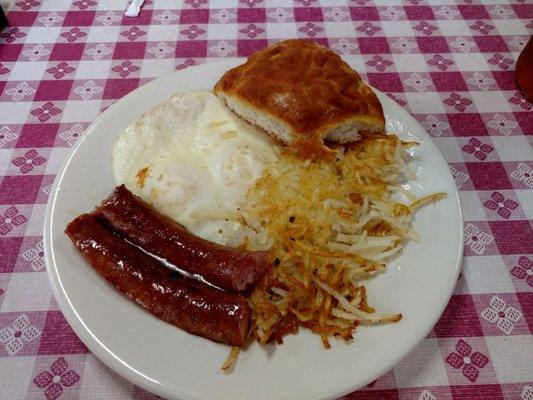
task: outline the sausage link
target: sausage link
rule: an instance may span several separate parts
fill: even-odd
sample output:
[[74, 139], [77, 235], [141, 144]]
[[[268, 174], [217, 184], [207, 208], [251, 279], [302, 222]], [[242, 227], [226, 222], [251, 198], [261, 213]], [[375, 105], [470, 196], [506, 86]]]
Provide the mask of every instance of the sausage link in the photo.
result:
[[84, 214], [72, 221], [67, 227], [65, 232], [80, 251], [99, 274], [118, 290], [156, 316], [190, 333], [218, 342], [236, 346], [244, 345], [248, 336], [250, 321], [250, 310], [247, 300], [239, 295], [220, 291], [184, 277], [161, 264], [155, 259], [108, 230], [96, 217], [90, 214]]
[[253, 285], [261, 276], [269, 264], [270, 258], [270, 253], [265, 251], [247, 251], [231, 248], [207, 241], [192, 234], [184, 227], [175, 221], [159, 213], [142, 200], [131, 193], [125, 186], [121, 185], [115, 189], [112, 193], [94, 212], [105, 224], [128, 240], [153, 254], [190, 273], [199, 275], [209, 282], [223, 289], [238, 292], [243, 292]]

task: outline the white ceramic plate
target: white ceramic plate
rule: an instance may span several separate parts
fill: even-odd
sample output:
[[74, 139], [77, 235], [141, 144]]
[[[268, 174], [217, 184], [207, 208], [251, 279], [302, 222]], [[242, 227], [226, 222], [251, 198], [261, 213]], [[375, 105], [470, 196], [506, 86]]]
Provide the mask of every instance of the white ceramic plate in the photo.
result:
[[55, 295], [62, 311], [75, 332], [94, 354], [123, 377], [148, 390], [166, 398], [203, 400], [228, 399], [270, 400], [275, 399], [333, 399], [363, 386], [387, 371], [411, 351], [429, 332], [446, 306], [458, 276], [462, 251], [462, 223], [457, 191], [447, 165], [434, 143], [416, 121], [387, 96], [377, 93], [384, 109], [389, 130], [406, 139], [415, 139], [420, 142], [415, 163], [418, 170], [418, 181], [411, 186], [422, 195], [442, 190], [449, 195], [446, 199], [425, 207], [416, 214], [415, 228], [423, 237], [421, 244], [409, 243], [402, 255], [391, 262], [387, 272], [367, 282], [370, 303], [382, 312], [403, 313], [404, 317], [400, 323], [359, 328], [352, 344], [334, 340], [331, 350], [323, 349], [320, 338], [303, 329], [296, 335], [287, 336], [283, 346], [260, 346], [255, 342], [241, 353], [235, 370], [230, 374], [221, 373], [220, 367], [228, 354], [229, 348], [186, 333], [154, 317], [129, 301], [105, 282], [83, 259], [63, 232], [67, 223], [81, 213], [90, 210], [110, 193], [115, 185], [110, 154], [113, 140], [145, 111], [168, 98], [174, 92], [199, 89], [210, 89], [226, 70], [238, 64], [243, 60], [230, 60], [189, 68], [151, 82], [132, 92], [113, 105], [92, 124], [57, 176], [48, 205], [44, 232], [47, 268]]

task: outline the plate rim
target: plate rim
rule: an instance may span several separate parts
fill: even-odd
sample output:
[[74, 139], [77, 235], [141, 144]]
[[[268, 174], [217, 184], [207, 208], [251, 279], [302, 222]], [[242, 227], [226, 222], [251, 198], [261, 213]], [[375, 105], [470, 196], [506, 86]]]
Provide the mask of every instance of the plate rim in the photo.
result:
[[[97, 117], [86, 129], [86, 133], [70, 151], [58, 170], [46, 206], [43, 234], [44, 252], [47, 275], [55, 298], [63, 315], [78, 337], [95, 356], [108, 367], [128, 381], [156, 395], [184, 400], [197, 400], [197, 397], [190, 397], [188, 393], [165, 390], [167, 386], [145, 375], [120, 359], [95, 336], [84, 322], [72, 304], [63, 285], [57, 269], [53, 248], [52, 224], [59, 186], [71, 161], [83, 143], [107, 113], [112, 111], [147, 85], [155, 85], [158, 81], [180, 73], [184, 70], [178, 70], [171, 73], [152, 80], [130, 92], [116, 101]], [[450, 300], [462, 267], [462, 262], [464, 254], [464, 220], [457, 187], [454, 183], [454, 194], [447, 193], [448, 197], [453, 197], [454, 202], [457, 206], [459, 231], [458, 235], [459, 245], [453, 268], [454, 273], [450, 280], [446, 301], [441, 304], [428, 328], [420, 332], [410, 346], [403, 348], [394, 361], [386, 368], [375, 373], [364, 383], [341, 388], [334, 393], [318, 398], [322, 400], [333, 400], [357, 390], [381, 376], [399, 363], [413, 351], [430, 332], [442, 315]], [[386, 97], [394, 104], [403, 121], [408, 120], [417, 125], [425, 132], [430, 144], [447, 165], [446, 159], [436, 145], [432, 138], [413, 116], [382, 92], [372, 87], [379, 95]], [[221, 61], [210, 62], [189, 67], [186, 70], [207, 68], [214, 64], [225, 64], [231, 67], [238, 61], [244, 61], [246, 58], [232, 58]], [[447, 168], [446, 174], [449, 180], [454, 181], [451, 171]]]

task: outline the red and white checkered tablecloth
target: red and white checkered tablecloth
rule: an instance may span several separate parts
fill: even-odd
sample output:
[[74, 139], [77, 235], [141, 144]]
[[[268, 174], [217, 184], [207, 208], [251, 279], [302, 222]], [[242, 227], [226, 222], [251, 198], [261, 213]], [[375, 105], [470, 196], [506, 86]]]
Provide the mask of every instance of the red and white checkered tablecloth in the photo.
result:
[[149, 80], [189, 66], [228, 57], [246, 56], [278, 40], [297, 37], [315, 40], [344, 55], [357, 55], [357, 68], [363, 77], [411, 113], [429, 132], [447, 160], [458, 185], [465, 219], [465, 255], [462, 273], [447, 309], [427, 338], [400, 365], [346, 399], [413, 399], [417, 400], [472, 399], [533, 400], [533, 153], [532, 149], [533, 119], [532, 105], [516, 90], [513, 67], [533, 28], [533, 4], [527, 0], [500, 1], [348, 0], [148, 0], [138, 18], [124, 18], [127, 0], [18, 0], [7, 15], [11, 25], [0, 32], [0, 399], [147, 399], [156, 398], [117, 376], [94, 357], [70, 329], [52, 296], [43, 261], [42, 233], [45, 207], [56, 171], [89, 124], [110, 104]]

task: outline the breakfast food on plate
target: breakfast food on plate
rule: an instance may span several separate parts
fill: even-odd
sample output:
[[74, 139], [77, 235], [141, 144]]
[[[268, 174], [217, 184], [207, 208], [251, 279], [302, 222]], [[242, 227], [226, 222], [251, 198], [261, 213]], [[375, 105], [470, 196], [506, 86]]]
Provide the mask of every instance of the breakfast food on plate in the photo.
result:
[[401, 194], [410, 195], [401, 185], [409, 178], [415, 178], [407, 163], [408, 153], [417, 143], [401, 141], [396, 135], [366, 136], [352, 145], [336, 147], [334, 161], [305, 162], [293, 154], [287, 154], [265, 171], [262, 177], [248, 193], [246, 209], [243, 214], [250, 225], [266, 230], [270, 241], [267, 245], [272, 251], [275, 267], [268, 271], [251, 294], [253, 334], [262, 343], [274, 341], [281, 343], [284, 335], [297, 331], [301, 325], [320, 335], [325, 348], [330, 346], [329, 337], [339, 337], [349, 341], [359, 323], [394, 322], [401, 319], [401, 314], [385, 314], [376, 312], [368, 305], [364, 279], [385, 269], [387, 259], [401, 252], [408, 239], [421, 239], [412, 228], [413, 217], [416, 209], [426, 203], [438, 199], [442, 195], [435, 195], [416, 200], [402, 202], [394, 199]]
[[66, 228], [66, 232], [78, 249], [101, 276], [121, 292], [140, 305], [160, 318], [195, 335], [199, 335], [217, 342], [238, 346], [243, 346], [248, 337], [250, 318], [249, 306], [245, 298], [239, 295], [223, 292], [189, 279], [184, 278], [177, 272], [163, 266], [155, 259], [136, 247], [126, 242], [104, 227], [94, 215], [83, 214], [71, 222]]
[[341, 143], [353, 142], [359, 139], [362, 133], [379, 134], [384, 133], [385, 121], [381, 104], [372, 90], [364, 83], [356, 72], [336, 54], [328, 49], [315, 43], [301, 40], [288, 40], [280, 42], [254, 54], [243, 64], [226, 72], [214, 87], [214, 91], [234, 112], [247, 121], [261, 128], [283, 143], [290, 144], [306, 158], [322, 156], [329, 153], [322, 143], [326, 140]]
[[142, 200], [131, 193], [125, 186], [121, 185], [115, 189], [112, 194], [92, 213], [113, 230], [132, 243], [189, 273], [198, 275], [203, 279], [225, 290], [241, 292], [246, 290], [257, 281], [270, 263], [270, 253], [266, 251], [250, 251], [226, 247], [203, 239], [191, 233], [177, 222], [159, 213]]
[[[292, 40], [278, 43], [251, 56], [246, 63], [225, 73], [214, 89], [218, 97], [207, 91], [178, 93], [146, 113], [117, 138], [113, 150], [113, 166], [118, 188], [91, 213], [82, 215], [68, 225], [66, 232], [91, 264], [113, 286], [157, 316], [193, 334], [235, 346], [243, 346], [251, 335], [260, 343], [283, 342], [283, 337], [304, 327], [318, 334], [325, 348], [329, 348], [332, 336], [350, 341], [359, 323], [399, 322], [403, 315], [378, 313], [369, 304], [364, 279], [385, 269], [387, 260], [401, 252], [408, 240], [421, 240], [412, 227], [414, 212], [421, 206], [445, 197], [441, 192], [417, 199], [403, 183], [417, 178], [409, 163], [410, 153], [419, 143], [403, 141], [393, 134], [385, 134], [383, 110], [375, 94], [341, 58], [320, 45]], [[239, 350], [234, 346], [223, 369], [234, 363]]]
[[277, 158], [278, 147], [271, 139], [240, 119], [223, 105], [222, 101], [207, 90], [174, 94], [171, 98], [145, 113], [118, 138], [113, 148], [113, 166], [117, 185], [125, 184], [128, 189], [167, 216], [177, 221], [193, 233], [213, 242], [234, 247], [239, 246], [245, 236], [254, 234], [251, 230], [239, 223], [235, 218], [245, 199], [247, 191], [261, 175], [265, 165]]

